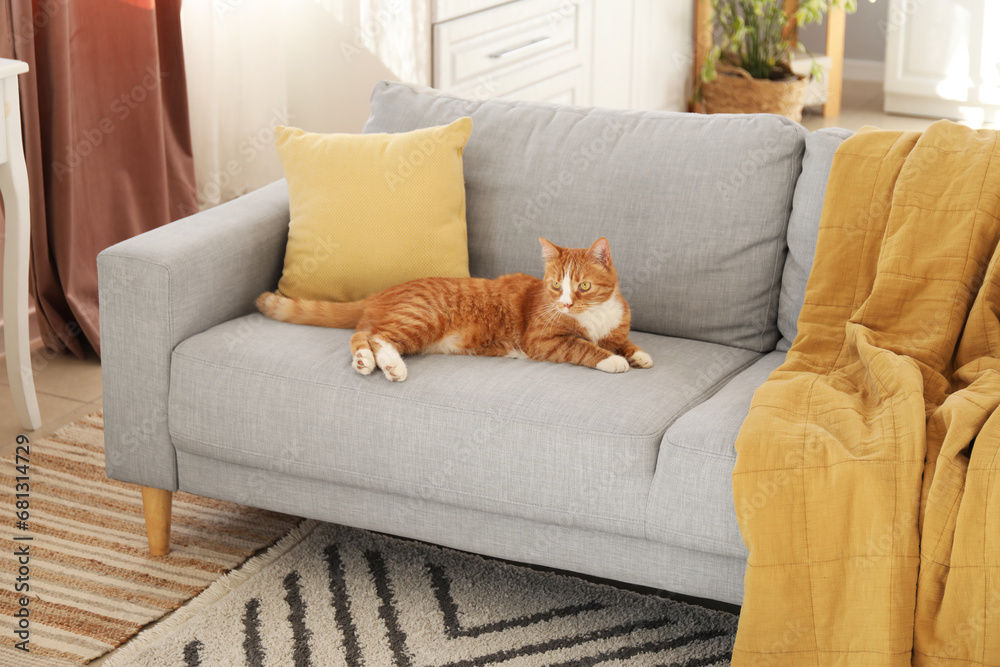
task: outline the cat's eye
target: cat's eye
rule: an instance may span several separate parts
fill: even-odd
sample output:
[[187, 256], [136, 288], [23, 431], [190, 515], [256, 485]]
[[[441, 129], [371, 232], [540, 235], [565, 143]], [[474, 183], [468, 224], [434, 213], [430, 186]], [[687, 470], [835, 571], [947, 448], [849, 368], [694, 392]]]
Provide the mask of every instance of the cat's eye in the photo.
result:
[[591, 287], [591, 283], [587, 281], [584, 281], [579, 284], [578, 288], [581, 292], [589, 290]]
[[561, 283], [557, 281], [553, 281], [551, 285], [552, 289], [557, 290], [557, 291], [561, 289]]

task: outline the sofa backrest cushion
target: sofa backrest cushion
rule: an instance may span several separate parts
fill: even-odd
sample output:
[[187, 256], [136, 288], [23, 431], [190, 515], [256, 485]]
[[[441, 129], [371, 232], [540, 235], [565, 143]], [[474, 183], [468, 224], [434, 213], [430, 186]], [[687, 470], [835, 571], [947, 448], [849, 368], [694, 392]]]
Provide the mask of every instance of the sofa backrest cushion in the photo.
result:
[[840, 144], [853, 133], [839, 127], [816, 130], [807, 137], [801, 171], [795, 189], [787, 235], [788, 253], [782, 275], [778, 314], [778, 327], [782, 337], [777, 346], [778, 351], [788, 351], [797, 333], [797, 320], [803, 304], [806, 286], [813, 262], [826, 187], [834, 155]]
[[602, 236], [608, 237], [624, 295], [633, 310], [633, 329], [729, 345], [760, 352], [772, 350], [778, 339], [777, 313], [787, 223], [807, 132], [795, 122], [773, 115], [704, 115], [667, 112], [625, 111], [506, 100], [473, 101], [426, 88], [382, 82], [376, 86], [365, 132], [401, 132], [444, 123], [465, 115], [473, 118], [473, 130], [464, 154], [471, 275], [489, 277], [518, 271], [542, 276], [539, 236], [564, 247], [586, 247]]

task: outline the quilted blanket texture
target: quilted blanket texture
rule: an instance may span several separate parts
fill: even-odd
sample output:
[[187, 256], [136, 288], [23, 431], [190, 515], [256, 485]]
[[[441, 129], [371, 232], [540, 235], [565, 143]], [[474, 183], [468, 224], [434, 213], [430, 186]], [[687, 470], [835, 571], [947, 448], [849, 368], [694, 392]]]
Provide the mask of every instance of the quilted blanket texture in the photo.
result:
[[863, 130], [842, 144], [835, 156], [824, 203], [815, 260], [799, 322], [799, 332], [784, 364], [758, 389], [738, 440], [733, 482], [738, 519], [749, 554], [744, 601], [732, 664], [805, 666], [1000, 665], [1000, 265], [1000, 153], [997, 133], [939, 121], [922, 133]]

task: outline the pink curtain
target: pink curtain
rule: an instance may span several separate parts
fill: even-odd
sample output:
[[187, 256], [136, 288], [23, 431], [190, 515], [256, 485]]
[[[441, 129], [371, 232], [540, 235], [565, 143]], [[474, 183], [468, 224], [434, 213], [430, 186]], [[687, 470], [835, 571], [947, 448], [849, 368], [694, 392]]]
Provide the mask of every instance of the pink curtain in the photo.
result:
[[5, 0], [5, 14], [0, 23], [0, 56], [27, 61], [31, 70], [19, 79], [25, 150], [31, 191], [32, 239], [32, 275], [40, 328], [45, 344], [84, 355], [88, 346], [100, 353], [96, 256], [104, 248], [197, 210], [179, 16], [180, 0]]

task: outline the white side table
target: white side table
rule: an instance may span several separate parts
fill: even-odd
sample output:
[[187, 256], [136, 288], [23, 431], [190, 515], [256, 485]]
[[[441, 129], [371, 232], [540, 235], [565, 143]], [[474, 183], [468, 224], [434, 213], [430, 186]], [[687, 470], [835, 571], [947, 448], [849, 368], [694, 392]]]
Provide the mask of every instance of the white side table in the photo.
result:
[[5, 216], [5, 239], [3, 285], [3, 303], [4, 337], [7, 372], [14, 403], [20, 420], [25, 429], [36, 430], [41, 424], [31, 364], [28, 313], [29, 291], [30, 217], [28, 181], [22, 142], [17, 75], [28, 71], [27, 62], [0, 58], [0, 81], [2, 85], [2, 104], [5, 120], [0, 132], [0, 191], [3, 197]]

